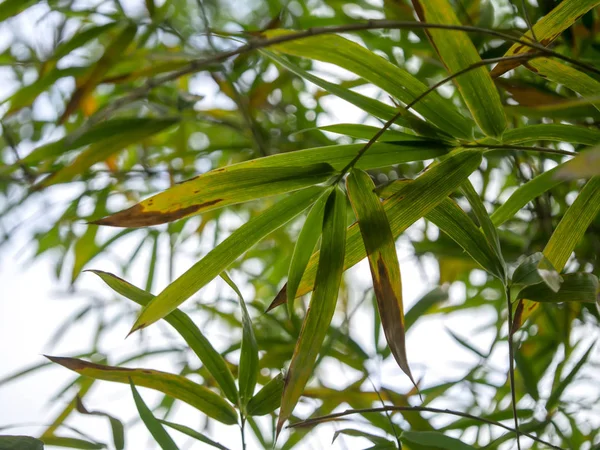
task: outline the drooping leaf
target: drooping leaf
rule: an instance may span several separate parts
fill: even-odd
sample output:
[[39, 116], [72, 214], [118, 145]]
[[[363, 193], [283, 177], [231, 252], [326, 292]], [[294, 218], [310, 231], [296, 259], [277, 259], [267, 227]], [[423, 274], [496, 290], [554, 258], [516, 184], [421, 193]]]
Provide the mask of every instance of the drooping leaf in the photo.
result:
[[524, 287], [518, 294], [517, 299], [524, 299], [537, 302], [553, 303], [570, 302], [595, 302], [598, 294], [598, 278], [591, 273], [575, 273], [565, 274], [562, 276], [563, 280], [558, 290], [554, 291], [547, 283], [543, 282]]
[[178, 447], [164, 428], [159, 420], [155, 418], [150, 409], [145, 403], [138, 392], [132, 379], [129, 379], [129, 382], [136, 407], [141, 418], [144, 424], [151, 434], [157, 444], [164, 450], [178, 450]]
[[[336, 65], [352, 72], [379, 87], [405, 104], [409, 103], [427, 90], [427, 86], [408, 72], [361, 46], [338, 35], [323, 35], [278, 44], [270, 47], [272, 51], [308, 58]], [[450, 101], [435, 93], [430, 93], [413, 107], [420, 114], [427, 120], [454, 137], [470, 138], [472, 133], [472, 124], [454, 108]], [[263, 33], [270, 38], [292, 32], [285, 30], [271, 30]]]
[[271, 413], [280, 406], [285, 383], [285, 379], [283, 374], [279, 373], [276, 377], [272, 379], [257, 392], [248, 403], [246, 409], [248, 416], [262, 416]]
[[512, 283], [518, 285], [530, 285], [542, 282], [546, 283], [554, 292], [558, 291], [563, 280], [560, 275], [541, 251], [529, 256], [522, 261], [520, 265], [516, 268], [512, 278]]
[[323, 224], [323, 235], [314, 291], [310, 303], [292, 358], [286, 380], [281, 402], [281, 407], [277, 424], [277, 435], [281, 430], [283, 425], [292, 413], [311, 375], [334, 313], [343, 271], [346, 231], [346, 197], [339, 188], [335, 188], [331, 193], [326, 203]]
[[349, 199], [357, 219], [368, 258], [379, 314], [387, 343], [398, 365], [416, 387], [409, 366], [406, 349], [404, 314], [401, 274], [393, 236], [385, 211], [378, 197], [373, 191], [375, 186], [368, 174], [363, 171], [354, 169], [347, 178], [347, 188]]
[[[341, 169], [352, 160], [364, 145], [360, 144], [324, 147], [274, 155], [224, 167], [214, 170], [164, 191], [130, 208], [96, 222], [102, 225], [130, 227], [148, 226], [168, 222], [221, 207], [294, 190], [326, 181], [337, 170]], [[437, 146], [420, 142], [405, 142], [397, 144], [375, 143], [356, 166], [367, 169], [388, 166], [402, 162], [432, 158], [445, 154], [447, 147], [441, 145]]]
[[[537, 39], [541, 45], [547, 46], [553, 41], [565, 30], [569, 27], [582, 16], [591, 9], [600, 4], [600, 0], [571, 0], [561, 2], [548, 14], [538, 21], [533, 27], [533, 31]], [[519, 61], [505, 61], [496, 65], [491, 73], [493, 77], [498, 77], [508, 71], [520, 65]], [[518, 43], [516, 43], [504, 54], [507, 56], [529, 53], [535, 50]], [[527, 31], [522, 39], [534, 39], [531, 31]]]
[[50, 360], [82, 375], [96, 379], [122, 383], [129, 383], [130, 380], [137, 385], [153, 389], [189, 404], [214, 419], [226, 424], [235, 424], [237, 420], [237, 413], [228, 403], [217, 394], [205, 387], [193, 382], [182, 376], [149, 369], [132, 369], [96, 364], [73, 358], [47, 356]]
[[406, 431], [400, 436], [400, 440], [412, 449], [417, 450], [474, 450], [474, 447], [468, 445], [457, 439], [445, 435], [439, 432], [428, 432]]
[[[473, 117], [484, 133], [490, 136], [501, 136], [506, 126], [506, 117], [499, 94], [486, 67], [478, 67], [453, 79]], [[427, 29], [427, 34], [441, 59], [450, 74], [454, 74], [482, 61], [469, 36], [464, 32], [455, 31], [451, 32], [443, 29]], [[448, 0], [411, 0], [421, 22], [455, 26], [461, 24]]]
[[164, 317], [201, 288], [225, 270], [241, 255], [272, 232], [284, 225], [303, 211], [322, 193], [322, 187], [311, 187], [295, 193], [280, 201], [258, 216], [245, 223], [204, 257], [168, 286], [145, 306], [133, 326], [132, 331], [145, 327]]
[[33, 437], [25, 436], [9, 436], [0, 436], [0, 450], [43, 450], [44, 446], [43, 442]]
[[[330, 194], [330, 190], [326, 190], [319, 198], [312, 207], [307, 216], [306, 220], [298, 237], [293, 252], [288, 274], [287, 291], [288, 298], [295, 298], [297, 289], [309, 260], [322, 233], [323, 220], [325, 205]], [[293, 302], [291, 302], [289, 307], [293, 306]], [[293, 312], [292, 307], [289, 312]]]
[[[412, 182], [404, 185], [402, 189], [384, 202], [384, 208], [388, 217], [393, 236], [396, 237], [417, 220], [430, 212], [452, 192], [479, 166], [482, 157], [481, 153], [469, 150], [459, 150], [451, 154], [438, 164], [432, 166]], [[357, 223], [348, 228], [344, 265], [345, 269], [351, 267], [365, 257], [366, 253]], [[311, 257], [297, 292], [297, 296], [304, 295], [313, 289], [318, 260], [318, 252]], [[285, 286], [269, 307], [270, 309], [287, 302]]]
[[254, 394], [259, 369], [258, 346], [255, 336], [251, 320], [243, 297], [239, 289], [226, 272], [222, 272], [221, 276], [236, 293], [239, 299], [242, 312], [242, 337], [238, 380], [241, 405], [245, 407]]
[[391, 444], [391, 449], [396, 448], [396, 444], [387, 440], [386, 438], [369, 433], [360, 430], [348, 429], [343, 429], [335, 432], [332, 441], [332, 445], [340, 435], [343, 435], [357, 437], [361, 437], [366, 439], [370, 441], [374, 444], [380, 446], [376, 448], [385, 448], [386, 445]]
[[171, 422], [164, 420], [159, 420], [160, 423], [176, 430], [188, 436], [212, 447], [217, 448], [221, 450], [228, 450], [227, 448], [220, 444], [207, 437], [201, 433], [187, 426]]
[[[176, 308], [164, 318], [182, 337], [198, 357], [209, 373], [213, 376], [227, 398], [234, 404], [238, 404], [238, 393], [233, 376], [224, 358], [215, 349], [188, 315]], [[118, 293], [142, 306], [147, 305], [155, 296], [110, 273], [97, 270], [89, 270], [99, 276], [108, 286]]]
[[113, 443], [116, 450], [123, 450], [125, 445], [125, 436], [123, 423], [118, 419], [111, 415], [103, 412], [95, 411], [91, 411], [87, 410], [78, 396], [77, 399], [77, 411], [82, 414], [87, 415], [105, 417], [108, 419], [111, 427], [113, 438]]

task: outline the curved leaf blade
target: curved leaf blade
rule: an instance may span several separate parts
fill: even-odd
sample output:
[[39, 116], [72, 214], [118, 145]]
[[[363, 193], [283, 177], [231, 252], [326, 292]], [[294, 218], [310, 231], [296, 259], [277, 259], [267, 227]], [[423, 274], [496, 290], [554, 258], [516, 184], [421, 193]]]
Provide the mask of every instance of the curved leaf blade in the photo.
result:
[[246, 409], [248, 416], [262, 416], [271, 413], [280, 406], [285, 383], [285, 379], [284, 374], [280, 373], [260, 389], [248, 403]]
[[230, 450], [195, 430], [187, 426], [171, 422], [164, 420], [159, 420], [160, 423], [176, 430], [192, 438], [218, 449], [223, 450]]
[[537, 124], [506, 130], [502, 136], [502, 143], [518, 144], [541, 141], [553, 141], [582, 144], [587, 145], [594, 145], [600, 142], [600, 130], [580, 126], [561, 124]]
[[400, 440], [405, 443], [413, 449], [418, 450], [474, 450], [474, 447], [468, 445], [457, 439], [444, 435], [443, 433], [426, 431], [421, 432], [413, 431], [406, 431], [401, 434]]
[[563, 281], [557, 291], [554, 291], [547, 283], [543, 282], [524, 287], [517, 295], [517, 300], [524, 299], [536, 302], [552, 303], [573, 302], [587, 302], [592, 303], [596, 302], [597, 294], [599, 285], [598, 279], [595, 275], [588, 273], [571, 273], [563, 275]]

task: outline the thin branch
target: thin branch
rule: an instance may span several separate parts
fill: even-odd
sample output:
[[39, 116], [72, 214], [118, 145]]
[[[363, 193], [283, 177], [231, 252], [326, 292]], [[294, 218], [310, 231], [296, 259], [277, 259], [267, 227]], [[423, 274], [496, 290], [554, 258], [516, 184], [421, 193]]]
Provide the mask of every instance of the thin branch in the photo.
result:
[[529, 146], [525, 146], [505, 144], [465, 144], [461, 147], [470, 148], [485, 148], [495, 150], [503, 150], [503, 149], [524, 151], [529, 152], [534, 152], [552, 154], [562, 155], [567, 156], [577, 156], [579, 153], [566, 150], [547, 148], [548, 147]]
[[515, 386], [514, 373], [514, 356], [512, 322], [512, 307], [510, 291], [510, 287], [508, 285], [505, 290], [506, 294], [506, 298], [508, 315], [508, 339], [509, 361], [509, 374], [511, 394], [511, 401], [513, 412], [513, 416], [515, 427], [514, 431], [516, 435], [517, 449], [521, 450], [520, 441], [520, 435], [518, 421]]
[[521, 3], [524, 17], [529, 30], [531, 34], [533, 39], [536, 43], [539, 42], [536, 36], [531, 20], [530, 20], [527, 8], [526, 2], [525, 0], [521, 0]]
[[[376, 413], [388, 411], [405, 412], [428, 412], [440, 414], [447, 414], [474, 420], [491, 425], [499, 427], [511, 432], [516, 432], [515, 429], [502, 423], [467, 413], [448, 409], [443, 409], [427, 407], [407, 406], [383, 406], [385, 407], [358, 409], [351, 409], [336, 413], [314, 418], [288, 425], [288, 428], [301, 428], [314, 426], [322, 423], [339, 419], [339, 418], [355, 414]], [[538, 437], [528, 433], [520, 433], [521, 435], [554, 449], [561, 450], [565, 450], [560, 447], [554, 445]]]
[[192, 61], [187, 65], [180, 69], [165, 75], [147, 80], [143, 86], [133, 90], [127, 95], [115, 101], [90, 119], [92, 121], [98, 121], [124, 106], [142, 98], [152, 89], [163, 84], [177, 79], [183, 76], [203, 70], [212, 65], [221, 63], [232, 57], [251, 52], [258, 49], [306, 38], [330, 34], [380, 29], [442, 29], [450, 31], [460, 31], [470, 33], [481, 33], [525, 46], [549, 56], [555, 57], [587, 71], [600, 75], [600, 70], [590, 65], [553, 51], [537, 43], [515, 37], [501, 31], [471, 26], [436, 24], [407, 21], [379, 20], [370, 20], [368, 21], [334, 26], [310, 28], [300, 32], [281, 35], [266, 39], [262, 38], [251, 40], [240, 47], [201, 59]]

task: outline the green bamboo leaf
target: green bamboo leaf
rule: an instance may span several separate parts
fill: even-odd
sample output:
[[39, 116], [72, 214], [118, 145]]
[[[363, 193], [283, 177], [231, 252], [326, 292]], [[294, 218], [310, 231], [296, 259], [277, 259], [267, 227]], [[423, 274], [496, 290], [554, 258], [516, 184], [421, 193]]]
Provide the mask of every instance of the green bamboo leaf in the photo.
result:
[[[524, 355], [523, 349], [515, 349], [516, 377], [522, 380], [525, 390], [536, 402], [540, 399], [539, 391], [538, 387], [539, 379], [534, 370], [534, 365], [532, 360]], [[517, 413], [522, 410], [522, 408], [518, 408]]]
[[[133, 227], [147, 226], [163, 223], [226, 206], [290, 191], [325, 181], [336, 171], [341, 170], [353, 159], [365, 144], [351, 144], [316, 148], [268, 156], [214, 170], [171, 188], [139, 203], [130, 208], [95, 222], [102, 225]], [[404, 162], [434, 158], [446, 153], [448, 147], [443, 144], [416, 142], [394, 144], [376, 143], [369, 150], [358, 162], [357, 167], [365, 169], [388, 166]]]
[[102, 25], [92, 26], [79, 31], [73, 35], [70, 39], [58, 45], [51, 56], [53, 61], [57, 61], [72, 52], [72, 51], [82, 47], [89, 42], [99, 37], [113, 28], [119, 23], [117, 22], [111, 22]]
[[577, 156], [571, 160], [563, 164], [563, 166], [557, 173], [557, 178], [565, 180], [581, 178], [588, 178], [600, 175], [600, 148], [596, 148], [591, 150], [582, 152]]
[[149, 430], [155, 441], [163, 450], [178, 450], [178, 447], [164, 428], [159, 420], [155, 418], [148, 406], [147, 406], [138, 392], [132, 379], [129, 379], [130, 386], [136, 407], [141, 418], [147, 429]]
[[[482, 156], [481, 152], [461, 149], [450, 154], [441, 162], [430, 167], [412, 182], [408, 183], [398, 192], [384, 202], [384, 206], [392, 232], [395, 238], [403, 232], [413, 223], [430, 212], [461, 184], [480, 164]], [[357, 223], [348, 228], [344, 265], [344, 269], [351, 267], [364, 258], [366, 254]], [[297, 292], [297, 296], [305, 295], [313, 289], [319, 255], [315, 253], [310, 260]], [[269, 307], [271, 309], [286, 302], [286, 287], [284, 287]]]
[[421, 297], [405, 314], [405, 322], [407, 331], [419, 319], [426, 315], [428, 312], [441, 303], [448, 301], [449, 297], [447, 290], [437, 287]]
[[174, 398], [185, 402], [214, 419], [226, 424], [237, 424], [237, 413], [228, 403], [217, 394], [205, 387], [193, 382], [182, 376], [149, 369], [132, 369], [96, 364], [73, 358], [47, 356], [51, 361], [85, 376], [102, 380], [123, 383], [127, 383], [131, 380], [137, 385], [156, 390]]
[[506, 264], [504, 260], [497, 230], [492, 221], [480, 197], [468, 179], [461, 187], [463, 193], [469, 202], [478, 221], [482, 231], [489, 245], [493, 250], [498, 261], [498, 265], [502, 268], [502, 280], [506, 282]]
[[[533, 26], [533, 33], [542, 46], [547, 46], [565, 30], [591, 9], [600, 4], [600, 0], [570, 0], [561, 2], [548, 14], [546, 15]], [[514, 68], [519, 66], [521, 63], [517, 61], [505, 61], [496, 65], [490, 74], [495, 78]], [[530, 53], [534, 50], [516, 42], [503, 56], [509, 56]], [[522, 39], [534, 40], [531, 30], [525, 33]]]
[[116, 450], [123, 450], [125, 445], [125, 440], [124, 427], [121, 421], [117, 419], [113, 416], [109, 414], [103, 412], [95, 411], [90, 411], [85, 408], [81, 399], [77, 396], [77, 405], [76, 407], [78, 412], [82, 414], [87, 415], [105, 417], [109, 420], [113, 437], [113, 443]]
[[[597, 95], [600, 91], [600, 83], [593, 78], [578, 70], [554, 59], [544, 58], [537, 58], [526, 63], [525, 66], [532, 71], [546, 79], [562, 85], [574, 91], [584, 97], [591, 97]], [[595, 108], [600, 110], [600, 102], [594, 104]]]
[[[498, 92], [486, 67], [482, 66], [465, 73], [453, 79], [473, 117], [483, 132], [490, 136], [501, 136], [506, 126], [506, 115]], [[426, 31], [438, 54], [450, 74], [456, 73], [473, 65], [481, 62], [481, 58], [467, 33], [440, 29], [428, 29]], [[413, 4], [421, 22], [448, 25], [462, 25], [448, 0], [412, 0]]]
[[564, 167], [564, 163], [539, 175], [526, 183], [519, 186], [503, 204], [492, 213], [491, 218], [493, 224], [497, 227], [509, 220], [528, 203], [559, 184], [563, 181], [557, 175], [560, 168]]
[[410, 431], [404, 431], [400, 437], [400, 440], [412, 449], [417, 450], [474, 450], [474, 447], [468, 445], [457, 439], [442, 434], [444, 433], [427, 431], [422, 432]]
[[284, 375], [281, 373], [272, 379], [257, 392], [248, 403], [246, 408], [248, 416], [262, 416], [271, 413], [280, 406], [285, 383]]
[[[318, 241], [322, 232], [323, 221], [325, 206], [331, 190], [327, 189], [319, 198], [312, 207], [306, 218], [306, 220], [296, 242], [290, 263], [287, 286], [287, 292], [288, 298], [295, 298], [297, 290], [307, 265]], [[293, 311], [293, 302], [289, 302], [289, 312], [291, 318]]]
[[554, 292], [558, 292], [563, 279], [550, 262], [540, 251], [525, 258], [515, 270], [512, 277], [512, 283], [518, 285], [530, 285], [542, 282], [546, 283]]
[[367, 173], [357, 169], [353, 169], [347, 179], [347, 190], [350, 201], [359, 225], [369, 262], [378, 309], [387, 343], [398, 365], [416, 387], [416, 384], [411, 373], [406, 352], [406, 346], [401, 274], [393, 236], [385, 211], [377, 195], [373, 192], [375, 185]]
[[[218, 384], [227, 398], [234, 404], [238, 404], [238, 393], [233, 376], [224, 358], [219, 354], [190, 317], [179, 309], [175, 309], [164, 318], [166, 322], [173, 326], [198, 357], [202, 363]], [[89, 270], [100, 277], [108, 286], [118, 293], [142, 306], [147, 305], [155, 296], [110, 273], [97, 270]]]
[[[278, 64], [293, 73], [313, 83], [328, 92], [354, 105], [375, 117], [388, 120], [397, 115], [398, 109], [372, 98], [364, 96], [358, 93], [337, 84], [328, 82], [302, 69], [286, 59], [281, 57], [274, 53], [263, 49], [260, 52]], [[451, 139], [450, 135], [433, 125], [420, 119], [410, 111], [406, 111], [394, 123], [412, 129], [416, 132], [424, 136], [433, 137], [445, 140]]]
[[230, 450], [220, 444], [205, 436], [199, 432], [187, 426], [159, 419], [160, 423], [176, 430], [210, 446], [222, 450]]
[[0, 450], [43, 450], [44, 446], [44, 443], [38, 439], [32, 437], [26, 436], [0, 436]]
[[600, 130], [579, 126], [560, 124], [537, 124], [506, 130], [502, 136], [502, 142], [510, 144], [518, 144], [541, 141], [556, 141], [576, 144], [593, 145], [600, 143]]
[[245, 408], [249, 400], [253, 397], [258, 375], [259, 368], [258, 347], [254, 333], [252, 323], [243, 297], [239, 289], [226, 272], [222, 272], [221, 276], [231, 288], [235, 291], [239, 298], [242, 312], [242, 337], [238, 380], [241, 405]]
[[546, 408], [548, 411], [552, 411], [559, 401], [566, 388], [570, 386], [575, 378], [579, 372], [584, 366], [588, 359], [592, 351], [595, 346], [595, 343], [593, 343], [577, 362], [573, 368], [569, 373], [551, 393], [546, 403]]
[[132, 332], [145, 327], [164, 317], [172, 311], [179, 305], [221, 273], [240, 256], [272, 232], [284, 225], [298, 215], [314, 202], [324, 188], [312, 187], [297, 192], [280, 201], [261, 214], [240, 227], [204, 257], [168, 286], [157, 296], [144, 307], [132, 328]]
[[286, 380], [281, 402], [281, 407], [277, 424], [277, 434], [279, 434], [285, 421], [290, 417], [313, 371], [317, 358], [336, 308], [338, 292], [342, 278], [346, 235], [346, 197], [340, 189], [336, 188], [331, 193], [326, 204], [323, 223], [323, 234], [320, 257], [316, 277], [315, 288], [292, 358]]
[[153, 135], [179, 122], [178, 118], [117, 118], [99, 123], [91, 127], [78, 129], [69, 135], [63, 138], [35, 149], [21, 160], [23, 164], [35, 164], [46, 160], [55, 158], [70, 151], [92, 144], [96, 144], [95, 149], [103, 148], [103, 144], [117, 145], [123, 148], [130, 144]]
[[[441, 432], [449, 430], [463, 430], [470, 427], [481, 425], [481, 421], [476, 419], [468, 418], [462, 418], [449, 424], [437, 430]], [[504, 421], [513, 419], [513, 410], [512, 409], [506, 409], [493, 412], [489, 414], [484, 414], [479, 416], [480, 418], [492, 421]], [[524, 420], [532, 417], [534, 413], [533, 409], [520, 408], [517, 412], [519, 419]]]
[[58, 436], [54, 435], [45, 435], [40, 438], [46, 446], [52, 446], [85, 450], [96, 450], [105, 449], [106, 445], [102, 443], [90, 441], [78, 438]]
[[[378, 448], [388, 448], [394, 449], [396, 448], [396, 444], [387, 440], [386, 438], [369, 433], [360, 430], [348, 429], [342, 429], [335, 432], [332, 439], [332, 445], [340, 435], [343, 435], [357, 437], [361, 437], [366, 439], [379, 446]], [[389, 447], [381, 447], [383, 446], [387, 446]], [[389, 445], [391, 444], [391, 448]], [[374, 447], [370, 447], [371, 449]]]
[[558, 291], [554, 291], [547, 283], [543, 282], [524, 287], [517, 295], [517, 300], [525, 299], [534, 302], [554, 303], [569, 302], [596, 302], [598, 291], [598, 279], [595, 275], [588, 273], [571, 273], [562, 275], [563, 280]]
[[[429, 88], [411, 74], [365, 48], [338, 35], [322, 35], [317, 37], [313, 37], [281, 43], [270, 47], [272, 51], [316, 60], [336, 65], [352, 72], [379, 87], [402, 102], [408, 104]], [[472, 125], [470, 121], [459, 113], [450, 100], [442, 98], [438, 93], [432, 92], [415, 105], [414, 109], [428, 121], [452, 136], [469, 139], [472, 135]], [[293, 31], [285, 30], [268, 30], [264, 34], [269, 38], [283, 35]]]
[[[318, 127], [319, 130], [326, 131], [368, 141], [380, 131], [380, 128], [361, 124], [337, 124]], [[426, 138], [402, 132], [392, 129], [388, 129], [377, 140], [381, 142], [416, 141], [414, 140], [422, 141], [426, 140]], [[439, 145], [443, 143], [432, 141]]]

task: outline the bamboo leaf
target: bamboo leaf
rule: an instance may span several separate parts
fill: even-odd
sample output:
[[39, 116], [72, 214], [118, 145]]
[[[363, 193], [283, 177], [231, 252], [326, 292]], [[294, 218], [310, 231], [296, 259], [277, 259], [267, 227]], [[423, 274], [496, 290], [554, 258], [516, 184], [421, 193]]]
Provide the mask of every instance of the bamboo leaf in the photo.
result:
[[553, 303], [572, 302], [586, 302], [595, 303], [597, 297], [599, 284], [598, 279], [595, 275], [587, 273], [572, 273], [563, 275], [563, 281], [557, 291], [554, 291], [547, 283], [543, 282], [524, 287], [517, 295], [517, 300], [524, 299], [535, 302]]
[[47, 356], [51, 361], [85, 376], [102, 380], [129, 384], [130, 380], [138, 386], [150, 388], [187, 403], [214, 419], [226, 424], [237, 424], [237, 413], [228, 403], [217, 394], [205, 387], [191, 381], [183, 376], [147, 369], [132, 369], [96, 364], [73, 358]]
[[163, 427], [160, 421], [155, 418], [148, 406], [147, 406], [138, 392], [132, 380], [129, 379], [130, 386], [136, 407], [141, 418], [147, 429], [149, 430], [155, 441], [163, 450], [178, 450], [177, 446], [170, 436]]
[[43, 442], [38, 439], [32, 437], [26, 436], [0, 436], [0, 449], [5, 450], [43, 450], [44, 446]]
[[281, 407], [277, 424], [277, 434], [279, 434], [285, 421], [290, 417], [314, 369], [317, 357], [322, 345], [334, 313], [337, 302], [338, 293], [343, 271], [346, 231], [346, 198], [340, 189], [336, 188], [331, 193], [326, 204], [323, 223], [323, 236], [314, 292], [296, 345], [286, 380], [281, 402]]
[[[537, 58], [525, 64], [527, 68], [546, 79], [562, 85], [578, 93], [583, 97], [590, 97], [598, 95], [600, 91], [600, 83], [593, 78], [582, 72], [576, 69], [556, 60], [547, 58]], [[600, 110], [600, 101], [593, 105]]]
[[[95, 222], [102, 225], [133, 227], [147, 226], [168, 222], [221, 207], [294, 190], [326, 181], [334, 172], [340, 170], [352, 160], [364, 144], [351, 144], [310, 149], [265, 157], [211, 171], [198, 177], [177, 185], [130, 208]], [[367, 169], [378, 167], [384, 167], [403, 162], [433, 158], [445, 154], [447, 150], [447, 146], [420, 142], [396, 144], [375, 143], [356, 166]]]
[[[338, 35], [323, 35], [278, 44], [270, 47], [272, 51], [316, 60], [336, 65], [352, 72], [379, 87], [402, 102], [407, 104], [427, 90], [427, 86], [405, 70], [400, 68], [365, 48]], [[470, 138], [472, 134], [472, 125], [469, 120], [459, 114], [451, 102], [434, 92], [428, 95], [414, 106], [414, 110], [421, 114], [425, 119], [454, 137]], [[292, 32], [287, 30], [270, 30], [264, 33], [269, 38]]]
[[258, 347], [254, 333], [251, 320], [243, 297], [239, 289], [226, 272], [222, 272], [221, 276], [231, 288], [235, 291], [239, 298], [242, 312], [242, 337], [238, 379], [241, 405], [245, 408], [248, 402], [253, 396], [257, 380], [259, 368]]
[[246, 409], [248, 416], [262, 416], [271, 413], [280, 406], [285, 383], [285, 379], [283, 374], [279, 373], [276, 377], [272, 379], [257, 392], [248, 403]]
[[581, 178], [588, 178], [600, 175], [600, 148], [596, 148], [591, 150], [583, 152], [571, 160], [563, 164], [561, 168], [557, 173], [557, 178], [565, 180]]
[[261, 214], [240, 227], [204, 257], [168, 286], [157, 296], [144, 307], [132, 328], [132, 332], [148, 326], [167, 315], [188, 298], [221, 273], [241, 255], [272, 232], [284, 225], [303, 211], [315, 201], [322, 191], [321, 187], [312, 187], [295, 193], [280, 201]]
[[159, 420], [160, 423], [176, 430], [188, 436], [212, 447], [217, 448], [221, 450], [228, 450], [227, 448], [220, 444], [205, 436], [199, 432], [187, 426], [171, 422], [164, 420]]
[[537, 124], [506, 130], [502, 136], [502, 143], [519, 144], [540, 141], [554, 141], [570, 143], [575, 143], [587, 145], [594, 145], [600, 142], [600, 130], [579, 126], [560, 124]]
[[[312, 207], [306, 218], [306, 220], [298, 237], [295, 245], [290, 264], [287, 286], [287, 292], [288, 298], [295, 298], [297, 290], [309, 260], [321, 235], [322, 230], [325, 205], [330, 194], [329, 188], [319, 198]], [[289, 302], [291, 318], [293, 309], [293, 302]]]
[[121, 421], [117, 419], [113, 416], [109, 414], [103, 412], [95, 411], [90, 411], [85, 408], [81, 399], [77, 396], [77, 411], [82, 414], [95, 416], [106, 417], [109, 421], [111, 427], [113, 438], [113, 443], [116, 450], [123, 450], [125, 445], [125, 440], [124, 427]]
[[387, 343], [398, 365], [416, 387], [409, 365], [406, 350], [404, 315], [401, 275], [393, 235], [384, 209], [378, 197], [373, 191], [375, 186], [368, 174], [362, 170], [353, 169], [347, 179], [347, 190], [350, 201], [359, 225], [369, 262], [378, 309]]
[[[591, 9], [600, 4], [600, 0], [570, 0], [559, 3], [550, 13], [546, 15], [533, 26], [533, 31], [537, 39], [542, 46], [547, 46], [559, 36], [560, 34]], [[520, 65], [519, 61], [507, 61], [497, 64], [490, 74], [495, 78]], [[516, 55], [530, 53], [534, 50], [521, 44], [516, 43], [506, 52], [504, 56]], [[527, 31], [522, 39], [532, 40], [533, 38], [531, 31]]]
[[573, 368], [569, 373], [560, 383], [557, 388], [553, 390], [546, 403], [546, 408], [548, 411], [552, 411], [559, 401], [566, 388], [570, 386], [575, 378], [579, 372], [584, 366], [588, 359], [592, 351], [595, 346], [595, 343], [593, 343], [577, 362]]
[[[176, 309], [163, 318], [166, 322], [173, 326], [198, 357], [209, 373], [213, 376], [227, 398], [234, 404], [238, 404], [238, 391], [232, 374], [224, 358], [213, 347], [190, 317], [179, 309]], [[151, 294], [110, 273], [97, 270], [89, 270], [100, 277], [104, 282], [116, 292], [142, 306], [146, 305], [155, 297]]]
[[[455, 78], [454, 81], [473, 117], [483, 132], [490, 136], [501, 136], [506, 126], [506, 117], [499, 94], [486, 67], [482, 66], [467, 72]], [[440, 29], [427, 29], [427, 33], [438, 54], [451, 75], [481, 62], [481, 58], [468, 35], [464, 32], [452, 31]], [[461, 25], [451, 5], [448, 0], [411, 0], [421, 22], [448, 25]]]
[[474, 447], [468, 445], [457, 439], [444, 435], [443, 433], [426, 431], [422, 432], [410, 431], [404, 431], [399, 439], [412, 449], [417, 450], [474, 450]]
[[518, 285], [530, 285], [542, 282], [546, 283], [554, 292], [558, 292], [563, 279], [550, 262], [540, 251], [529, 256], [522, 261], [520, 265], [516, 268], [512, 278], [512, 283]]
[[[398, 236], [417, 220], [430, 212], [452, 192], [479, 166], [482, 156], [480, 152], [468, 150], [459, 150], [452, 153], [439, 163], [432, 166], [412, 182], [408, 183], [394, 195], [383, 203], [394, 238]], [[348, 228], [345, 254], [344, 269], [351, 267], [365, 257], [366, 253], [357, 223]], [[318, 259], [318, 253], [314, 253], [310, 260], [297, 292], [297, 296], [304, 295], [313, 289]], [[284, 287], [269, 307], [271, 309], [286, 302], [286, 287]]]
[[62, 436], [50, 435], [45, 435], [40, 438], [46, 446], [55, 446], [59, 447], [86, 450], [94, 450], [105, 449], [106, 445], [102, 443], [90, 441], [78, 438]]
[[[368, 141], [380, 131], [380, 128], [361, 124], [337, 124], [318, 127], [319, 130], [326, 131]], [[406, 141], [425, 140], [425, 138], [391, 129], [387, 129], [378, 140], [380, 142], [395, 142]], [[437, 145], [442, 143], [434, 141]]]

